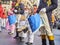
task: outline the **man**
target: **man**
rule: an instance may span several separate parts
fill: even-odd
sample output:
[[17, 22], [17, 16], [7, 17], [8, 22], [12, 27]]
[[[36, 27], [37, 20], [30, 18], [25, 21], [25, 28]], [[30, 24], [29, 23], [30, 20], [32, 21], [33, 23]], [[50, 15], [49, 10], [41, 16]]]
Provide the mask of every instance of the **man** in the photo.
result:
[[[37, 11], [38, 14], [40, 10], [41, 13], [40, 12], [42, 18], [44, 19], [44, 25], [45, 25], [45, 28], [43, 28], [41, 30], [42, 45], [48, 45], [46, 44], [46, 36], [48, 37], [48, 40], [49, 40], [49, 45], [56, 45], [54, 44], [54, 36], [53, 33], [51, 32], [52, 23], [51, 20], [52, 19], [51, 16], [52, 16], [52, 12], [53, 10], [56, 9], [58, 4], [57, 3], [58, 3], [58, 0], [40, 0], [40, 3]], [[48, 34], [46, 35], [46, 34]]]

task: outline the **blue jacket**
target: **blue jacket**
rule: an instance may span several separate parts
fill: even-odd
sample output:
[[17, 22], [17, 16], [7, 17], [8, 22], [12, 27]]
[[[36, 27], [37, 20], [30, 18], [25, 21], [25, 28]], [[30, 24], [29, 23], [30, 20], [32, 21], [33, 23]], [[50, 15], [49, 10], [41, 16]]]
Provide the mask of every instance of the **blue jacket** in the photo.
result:
[[51, 5], [49, 6], [48, 7], [47, 0], [46, 1], [45, 3], [44, 0], [40, 0], [40, 1], [37, 12], [38, 14], [39, 12], [42, 8], [46, 8], [46, 14], [47, 14], [50, 25], [53, 25], [51, 23], [52, 17], [51, 19], [52, 13], [52, 11], [57, 8], [58, 4], [58, 0], [51, 0]]

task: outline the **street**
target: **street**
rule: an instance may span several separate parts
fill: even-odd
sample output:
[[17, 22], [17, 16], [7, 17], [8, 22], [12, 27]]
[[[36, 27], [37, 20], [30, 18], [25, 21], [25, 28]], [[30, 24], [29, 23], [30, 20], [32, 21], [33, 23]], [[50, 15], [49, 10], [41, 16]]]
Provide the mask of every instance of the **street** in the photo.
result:
[[[13, 38], [11, 37], [13, 36], [8, 35], [7, 30], [2, 30], [2, 32], [0, 32], [0, 45], [26, 45], [25, 42], [20, 42], [20, 41]], [[54, 29], [53, 28], [53, 32], [55, 37], [55, 45], [59, 45], [60, 43], [60, 30]], [[35, 33], [35, 37], [34, 44], [32, 45], [41, 45], [41, 38], [39, 36], [39, 31], [36, 35]], [[47, 45], [48, 45], [48, 39], [47, 41]]]

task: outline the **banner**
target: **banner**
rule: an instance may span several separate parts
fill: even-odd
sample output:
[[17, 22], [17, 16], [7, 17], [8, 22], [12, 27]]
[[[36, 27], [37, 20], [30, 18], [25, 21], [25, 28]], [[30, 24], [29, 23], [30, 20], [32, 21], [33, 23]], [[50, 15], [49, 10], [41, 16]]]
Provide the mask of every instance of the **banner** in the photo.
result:
[[14, 13], [13, 15], [9, 15], [8, 18], [9, 24], [11, 25], [15, 23], [16, 23], [16, 15]]
[[32, 32], [38, 31], [36, 30], [38, 29], [39, 31], [38, 27], [39, 29], [41, 27], [43, 23], [41, 18], [40, 15], [41, 14], [36, 14], [38, 13], [35, 14], [30, 16], [28, 19]]

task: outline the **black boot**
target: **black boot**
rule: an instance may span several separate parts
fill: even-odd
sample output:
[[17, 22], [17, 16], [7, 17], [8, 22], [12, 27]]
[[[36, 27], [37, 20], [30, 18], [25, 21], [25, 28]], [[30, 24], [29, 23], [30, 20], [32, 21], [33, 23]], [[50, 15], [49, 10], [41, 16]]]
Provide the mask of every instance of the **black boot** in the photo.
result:
[[33, 45], [33, 43], [27, 42], [25, 43], [28, 45]]
[[41, 35], [42, 41], [42, 45], [46, 45], [46, 35]]
[[24, 42], [24, 37], [20, 37], [19, 36], [20, 42]]
[[16, 36], [14, 37], [15, 39], [19, 38], [19, 34], [17, 30], [19, 29], [17, 27], [16, 30]]
[[55, 45], [54, 40], [49, 40], [49, 45]]
[[19, 34], [20, 33], [16, 32], [16, 36], [14, 37], [15, 39], [19, 38]]
[[42, 45], [46, 45], [46, 39], [42, 39]]
[[54, 36], [52, 35], [53, 36], [48, 36], [49, 44], [50, 45], [55, 45], [54, 42]]

